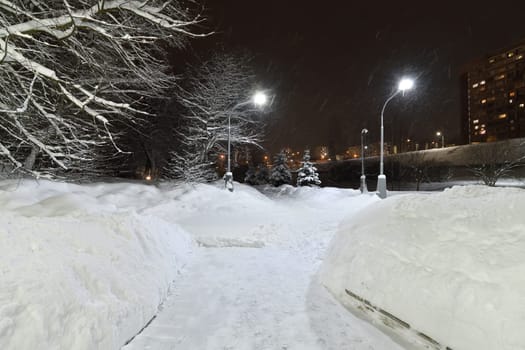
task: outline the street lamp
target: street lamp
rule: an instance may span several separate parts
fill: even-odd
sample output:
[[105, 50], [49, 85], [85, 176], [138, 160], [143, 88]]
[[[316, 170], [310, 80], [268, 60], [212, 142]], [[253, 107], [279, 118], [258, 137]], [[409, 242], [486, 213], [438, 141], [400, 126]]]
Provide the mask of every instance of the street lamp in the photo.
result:
[[384, 155], [384, 122], [383, 124], [384, 116], [384, 112], [388, 103], [395, 97], [399, 94], [404, 92], [413, 88], [414, 84], [414, 80], [407, 78], [403, 78], [399, 83], [397, 91], [388, 98], [384, 104], [382, 108], [381, 112], [380, 149], [380, 173], [378, 177], [377, 186], [377, 190], [379, 197], [383, 199], [387, 197], [386, 190], [386, 177], [384, 174], [384, 163], [383, 159]]
[[234, 106], [228, 114], [228, 128], [227, 151], [227, 170], [223, 178], [225, 182], [225, 187], [231, 192], [233, 192], [233, 174], [231, 170], [231, 116], [235, 110], [241, 107], [249, 104], [253, 104], [256, 108], [261, 108], [268, 103], [268, 97], [263, 91], [257, 91], [250, 100], [239, 103]]
[[361, 168], [360, 187], [361, 193], [366, 193], [368, 192], [366, 182], [366, 178], [364, 166], [364, 158], [365, 154], [364, 139], [365, 135], [369, 132], [366, 128], [361, 130]]
[[436, 136], [439, 136], [437, 137], [441, 136], [441, 148], [444, 148], [445, 144], [444, 143], [444, 135], [441, 131], [437, 131], [439, 132], [436, 132]]
[[252, 99], [253, 104], [257, 107], [262, 107], [267, 104], [268, 98], [268, 96], [263, 92], [259, 91], [255, 93]]

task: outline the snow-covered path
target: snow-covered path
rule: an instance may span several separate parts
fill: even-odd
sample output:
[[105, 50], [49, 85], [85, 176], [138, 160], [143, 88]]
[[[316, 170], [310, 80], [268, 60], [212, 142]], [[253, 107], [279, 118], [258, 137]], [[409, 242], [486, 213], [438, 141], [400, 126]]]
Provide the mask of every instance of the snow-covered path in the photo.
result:
[[[243, 240], [230, 232], [234, 237], [223, 238], [229, 234], [223, 234], [218, 247], [199, 247], [192, 263], [177, 281], [156, 319], [124, 349], [129, 350], [147, 349], [216, 350], [220, 349], [251, 350], [304, 350], [315, 349], [396, 350], [402, 348], [369, 324], [355, 317], [340, 305], [317, 280], [316, 275], [325, 249], [338, 224], [333, 214], [328, 213], [332, 208], [301, 207], [270, 216], [263, 211], [257, 213], [249, 210], [245, 213], [249, 220], [228, 218], [224, 211], [213, 210], [222, 214], [215, 220], [209, 216], [207, 221], [189, 219], [183, 220], [186, 229], [196, 235], [227, 230], [230, 226], [220, 227], [219, 223], [235, 223], [238, 231], [245, 225], [246, 232], [254, 232], [253, 224], [259, 231], [274, 232], [260, 247], [238, 247]], [[198, 236], [199, 241], [211, 241]]]
[[357, 319], [335, 301], [313, 276], [317, 267], [308, 259], [295, 255], [290, 250], [271, 248], [202, 248], [200, 255], [178, 283], [156, 319], [128, 346], [125, 350], [152, 349], [158, 350], [171, 349], [250, 349], [254, 350], [273, 349], [303, 350], [312, 349], [386, 349], [402, 349], [369, 325]]

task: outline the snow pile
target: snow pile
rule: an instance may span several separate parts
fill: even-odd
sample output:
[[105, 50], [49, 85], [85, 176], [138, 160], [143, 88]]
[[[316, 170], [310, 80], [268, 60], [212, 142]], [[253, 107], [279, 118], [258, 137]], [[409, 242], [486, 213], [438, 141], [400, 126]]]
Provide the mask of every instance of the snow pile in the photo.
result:
[[[117, 349], [138, 332], [157, 311], [157, 307], [166, 297], [170, 283], [176, 278], [177, 273], [189, 258], [192, 247], [192, 240], [181, 228], [172, 222], [144, 212], [151, 204], [163, 204], [166, 209], [169, 205], [171, 192], [162, 193], [152, 186], [121, 184], [102, 184], [81, 186], [72, 184], [26, 181], [2, 181], [0, 185], [0, 257], [0, 349]], [[174, 213], [178, 208], [172, 203], [171, 209]]]
[[166, 207], [158, 206], [145, 209], [144, 213], [153, 213], [158, 216], [166, 218], [171, 218], [192, 235], [199, 244], [206, 247], [227, 247], [231, 246], [252, 247], [261, 247], [274, 238], [269, 218], [260, 213], [274, 213], [275, 203], [252, 187], [236, 183], [234, 193], [224, 190], [224, 182], [220, 181], [213, 185], [202, 184], [186, 185], [179, 190], [174, 199], [178, 210], [174, 212], [170, 206]]
[[393, 196], [371, 207], [365, 212], [342, 225], [322, 269], [322, 281], [343, 304], [348, 302], [347, 289], [408, 323], [415, 329], [454, 349], [471, 350], [511, 350], [525, 348], [525, 234], [525, 220], [523, 216], [525, 205], [525, 191], [521, 189], [493, 188], [482, 186], [453, 187], [441, 193]]
[[224, 191], [223, 183], [219, 185], [195, 185], [191, 190], [179, 194], [176, 199], [178, 209], [176, 213], [171, 212], [161, 213], [162, 209], [158, 207], [146, 209], [146, 212], [153, 212], [157, 215], [175, 216], [179, 225], [192, 234], [200, 245], [207, 247], [259, 247], [277, 245], [284, 245], [297, 250], [302, 250], [317, 244], [328, 244], [333, 235], [334, 230], [343, 216], [377, 200], [375, 196], [358, 199], [359, 191], [345, 189], [308, 187], [299, 188], [288, 185], [274, 187], [270, 185], [260, 186], [256, 189], [250, 186], [236, 183], [234, 192]]
[[360, 209], [374, 202], [380, 201], [377, 196], [373, 195], [367, 196], [360, 196], [361, 192], [358, 190], [327, 187], [322, 188], [315, 186], [294, 187], [290, 185], [277, 188], [273, 188], [268, 186], [262, 188], [262, 192], [271, 198], [276, 200], [280, 200], [292, 207], [300, 206], [306, 208], [323, 209], [339, 219], [348, 211], [355, 213], [356, 209]]

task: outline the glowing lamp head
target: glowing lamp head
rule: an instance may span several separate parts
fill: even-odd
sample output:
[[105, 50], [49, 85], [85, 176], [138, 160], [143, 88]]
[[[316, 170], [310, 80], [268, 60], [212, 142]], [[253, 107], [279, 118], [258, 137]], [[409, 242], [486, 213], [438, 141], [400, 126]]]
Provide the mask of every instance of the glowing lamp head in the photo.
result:
[[442, 134], [439, 130], [437, 133], [436, 131], [436, 136], [441, 136]]
[[253, 97], [253, 102], [257, 107], [261, 107], [267, 104], [268, 99], [267, 95], [263, 92], [257, 92]]
[[414, 86], [414, 82], [413, 80], [408, 78], [404, 78], [399, 82], [398, 89], [403, 92], [412, 89]]

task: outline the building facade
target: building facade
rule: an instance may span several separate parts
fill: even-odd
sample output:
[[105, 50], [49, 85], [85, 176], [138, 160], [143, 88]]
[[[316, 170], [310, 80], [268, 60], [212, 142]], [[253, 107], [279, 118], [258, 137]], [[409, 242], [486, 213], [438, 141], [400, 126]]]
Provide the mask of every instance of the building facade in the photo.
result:
[[525, 41], [520, 44], [499, 51], [482, 59], [472, 62], [465, 67], [462, 76], [463, 137], [467, 143], [489, 142], [521, 137], [525, 137]]

